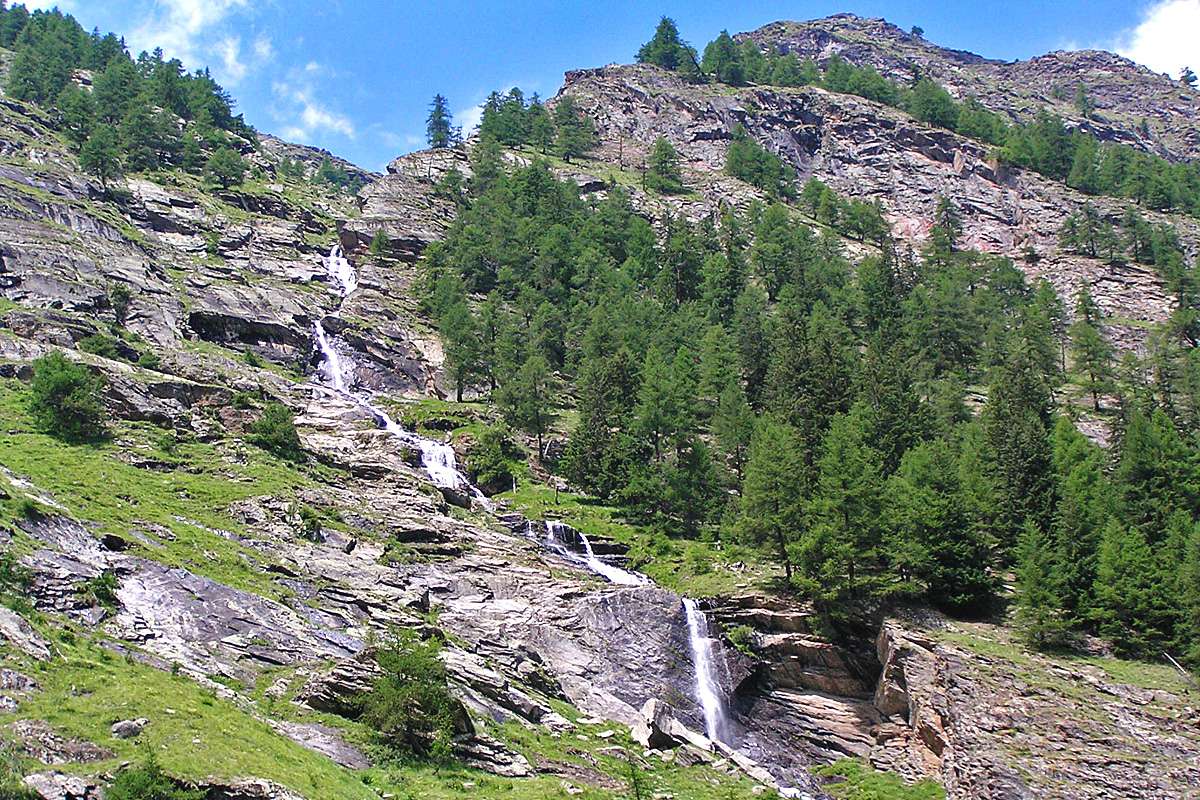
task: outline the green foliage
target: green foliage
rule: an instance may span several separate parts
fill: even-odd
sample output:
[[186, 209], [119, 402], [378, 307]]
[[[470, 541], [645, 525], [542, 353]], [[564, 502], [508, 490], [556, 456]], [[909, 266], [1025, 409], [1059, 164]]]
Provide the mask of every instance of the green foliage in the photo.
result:
[[283, 459], [298, 462], [304, 461], [306, 457], [296, 429], [292, 412], [286, 406], [272, 401], [265, 406], [260, 417], [250, 425], [247, 441]]
[[514, 462], [520, 457], [520, 450], [510, 437], [509, 432], [498, 426], [487, 426], [481, 430], [471, 448], [467, 461], [467, 466], [475, 483], [479, 486], [495, 490], [507, 490], [512, 484], [513, 480]]
[[371, 255], [377, 259], [380, 259], [386, 256], [390, 249], [390, 243], [386, 231], [380, 229], [375, 232], [370, 243], [368, 250]]
[[643, 45], [637, 53], [637, 62], [654, 64], [668, 70], [681, 72], [694, 75], [698, 68], [696, 51], [680, 38], [675, 22], [664, 15], [660, 20], [652, 39]]
[[678, 153], [668, 140], [660, 136], [655, 142], [652, 148], [649, 160], [648, 170], [645, 177], [645, 184], [648, 189], [664, 194], [678, 194], [685, 190], [680, 169]]
[[29, 406], [30, 413], [36, 424], [46, 432], [68, 441], [86, 441], [98, 438], [104, 434], [101, 394], [103, 380], [89, 371], [85, 366], [69, 361], [61, 352], [55, 351], [34, 361]]
[[105, 791], [105, 797], [114, 800], [202, 800], [206, 794], [201, 790], [186, 788], [166, 774], [151, 751], [142, 762], [127, 767], [117, 772], [111, 784]]
[[88, 580], [79, 586], [79, 592], [82, 597], [106, 609], [111, 612], [115, 612], [118, 604], [117, 591], [119, 587], [119, 582], [115, 573], [107, 570]]
[[591, 120], [579, 110], [573, 97], [567, 95], [560, 98], [554, 108], [554, 121], [557, 132], [556, 137], [556, 150], [558, 155], [568, 162], [585, 154], [595, 146], [595, 134], [594, 125]]
[[427, 142], [431, 148], [442, 149], [456, 145], [461, 139], [461, 132], [452, 125], [452, 117], [449, 111], [447, 99], [440, 94], [435, 94], [430, 105], [430, 110], [427, 120]]
[[[184, 165], [187, 141], [198, 147], [197, 136], [208, 147], [217, 146], [229, 133], [253, 141], [254, 132], [241, 117], [232, 115], [232, 100], [205, 69], [187, 73], [178, 59], [165, 59], [160, 48], [131, 59], [122, 40], [112, 34], [86, 33], [72, 17], [57, 10], [27, 13], [23, 6], [0, 10], [0, 24], [5, 46], [16, 50], [5, 88], [10, 97], [36, 103], [52, 111], [52, 122], [80, 149], [81, 166], [105, 185], [118, 176], [123, 166], [136, 171]], [[92, 92], [83, 91], [72, 81], [75, 72], [86, 68], [94, 75]], [[181, 126], [192, 132], [182, 137]]]
[[132, 291], [126, 283], [113, 283], [108, 290], [109, 305], [112, 309], [117, 324], [124, 325], [126, 321], [133, 296]]
[[854, 759], [844, 759], [828, 765], [817, 767], [814, 773], [827, 779], [826, 790], [838, 800], [944, 800], [946, 795], [942, 787], [930, 780], [924, 780], [912, 785], [907, 784], [896, 775], [877, 771], [864, 762]]
[[335, 164], [329, 157], [323, 157], [313, 176], [313, 181], [346, 190], [351, 193], [355, 193], [367, 182], [361, 175], [353, 173], [340, 164]]
[[773, 197], [787, 197], [793, 193], [793, 172], [780, 158], [759, 145], [748, 134], [743, 126], [738, 125], [734, 128], [726, 159], [725, 171], [730, 175], [743, 180], [765, 191]]
[[82, 146], [79, 157], [80, 166], [84, 171], [100, 180], [103, 187], [107, 188], [107, 184], [122, 174], [123, 165], [115, 132], [110, 127], [99, 127]]
[[117, 341], [112, 337], [102, 333], [96, 333], [83, 338], [77, 343], [77, 347], [80, 351], [108, 359], [121, 359], [121, 351]]
[[220, 147], [214, 151], [208, 160], [204, 168], [205, 179], [211, 184], [222, 189], [227, 189], [239, 185], [243, 182], [247, 168], [246, 164], [239, 153], [228, 147]]
[[439, 657], [440, 644], [436, 639], [421, 640], [414, 631], [398, 630], [377, 651], [376, 658], [382, 674], [370, 691], [357, 698], [358, 716], [393, 756], [402, 759], [425, 760], [444, 765], [453, 759], [453, 739], [463, 726], [461, 707], [449, 691], [445, 668]]

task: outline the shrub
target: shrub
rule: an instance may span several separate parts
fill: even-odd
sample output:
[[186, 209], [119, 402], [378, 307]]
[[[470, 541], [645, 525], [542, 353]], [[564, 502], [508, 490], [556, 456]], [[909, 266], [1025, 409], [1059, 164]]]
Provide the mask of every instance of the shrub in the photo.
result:
[[78, 349], [87, 353], [114, 360], [119, 359], [121, 354], [116, 340], [101, 333], [96, 333], [82, 339], [77, 344]]
[[477, 484], [493, 493], [506, 490], [511, 487], [513, 479], [512, 461], [520, 454], [506, 429], [491, 425], [481, 432], [469, 455], [468, 464]]
[[205, 794], [202, 790], [185, 788], [164, 772], [152, 753], [142, 763], [119, 771], [103, 796], [108, 800], [203, 800]]
[[828, 779], [832, 778], [825, 787], [833, 797], [848, 800], [944, 800], [946, 795], [942, 787], [932, 781], [924, 780], [912, 785], [906, 785], [897, 775], [878, 771], [861, 761], [854, 759], [843, 759], [836, 762], [816, 768], [813, 773]]
[[390, 242], [385, 231], [381, 229], [375, 232], [369, 246], [369, 253], [378, 260], [388, 255], [390, 248]]
[[118, 605], [117, 591], [119, 587], [119, 583], [116, 574], [110, 571], [105, 571], [81, 584], [80, 589], [81, 596], [87, 599], [111, 612], [115, 612]]
[[158, 371], [161, 366], [161, 359], [154, 353], [150, 351], [145, 351], [139, 355], [136, 363], [140, 367], [149, 370]]
[[115, 319], [118, 324], [123, 326], [126, 321], [130, 305], [133, 297], [131, 289], [125, 283], [115, 283], [109, 289], [108, 296], [109, 302], [114, 314]]
[[377, 661], [383, 672], [371, 691], [358, 697], [358, 708], [361, 721], [374, 731], [382, 744], [397, 757], [445, 763], [452, 759], [453, 736], [461, 728], [462, 708], [449, 691], [445, 668], [439, 657], [440, 643], [435, 640], [421, 640], [414, 631], [398, 631], [377, 654]]
[[754, 657], [753, 644], [755, 632], [754, 629], [746, 625], [736, 625], [725, 630], [726, 637], [731, 645], [736, 649], [748, 656]]
[[98, 438], [104, 433], [102, 407], [100, 394], [103, 387], [103, 380], [93, 374], [84, 366], [71, 362], [60, 352], [56, 351], [34, 361], [31, 388], [30, 412], [36, 425], [44, 431], [65, 440], [84, 441]]
[[250, 426], [249, 442], [281, 458], [294, 461], [303, 461], [305, 457], [295, 426], [293, 413], [281, 404], [272, 402], [266, 406], [261, 417]]
[[247, 347], [243, 352], [243, 360], [247, 365], [258, 368], [263, 367], [265, 363], [261, 356], [257, 352]]

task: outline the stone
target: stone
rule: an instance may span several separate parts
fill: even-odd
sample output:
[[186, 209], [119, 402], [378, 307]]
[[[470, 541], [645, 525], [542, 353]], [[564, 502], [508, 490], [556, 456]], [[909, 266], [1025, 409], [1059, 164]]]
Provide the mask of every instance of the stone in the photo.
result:
[[41, 772], [26, 776], [22, 783], [37, 794], [43, 800], [101, 800], [103, 793], [98, 784], [81, 776], [64, 774], [60, 772]]
[[149, 719], [139, 718], [137, 719], [125, 720], [119, 721], [111, 726], [111, 733], [115, 738], [124, 739], [137, 738], [149, 723]]
[[6, 607], [0, 606], [0, 635], [14, 647], [27, 655], [40, 661], [48, 661], [51, 655], [48, 643], [17, 613]]

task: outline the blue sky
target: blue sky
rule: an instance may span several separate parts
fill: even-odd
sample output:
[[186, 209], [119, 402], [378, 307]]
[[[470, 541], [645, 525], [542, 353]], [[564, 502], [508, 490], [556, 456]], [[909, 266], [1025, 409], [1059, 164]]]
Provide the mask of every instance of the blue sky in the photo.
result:
[[[884, 17], [905, 28], [920, 24], [930, 41], [996, 58], [1017, 59], [1056, 49], [1096, 46], [1119, 50], [1161, 71], [1177, 72], [1200, 43], [1200, 0], [1059, 0], [1006, 0], [1002, 2], [929, 2], [850, 0], [794, 2], [635, 2], [631, 0], [471, 2], [396, 2], [325, 0], [58, 0], [57, 6], [74, 14], [83, 25], [124, 34], [134, 51], [158, 44], [191, 67], [208, 65], [239, 102], [239, 108], [256, 128], [328, 149], [366, 167], [378, 170], [395, 155], [422, 147], [425, 113], [432, 94], [441, 91], [464, 122], [489, 90], [514, 85], [549, 96], [557, 92], [564, 70], [632, 60], [639, 44], [650, 36], [660, 14], [675, 18], [684, 37], [700, 49], [724, 27], [734, 34], [780, 19], [808, 19], [842, 11]], [[1200, 72], [1200, 54], [1192, 65]]]

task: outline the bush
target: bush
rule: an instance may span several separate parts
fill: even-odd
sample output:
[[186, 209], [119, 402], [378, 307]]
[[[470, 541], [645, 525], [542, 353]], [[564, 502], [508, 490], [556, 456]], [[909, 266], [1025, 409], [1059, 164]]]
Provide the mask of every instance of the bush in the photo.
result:
[[494, 494], [511, 488], [513, 479], [512, 462], [519, 456], [519, 452], [507, 431], [500, 427], [491, 426], [484, 429], [480, 434], [468, 457], [468, 466], [477, 485]]
[[229, 147], [219, 147], [209, 158], [205, 167], [205, 177], [210, 183], [223, 189], [227, 189], [242, 183], [245, 177], [246, 169], [246, 164], [240, 155]]
[[114, 314], [115, 319], [118, 324], [123, 326], [126, 322], [129, 309], [133, 297], [131, 289], [125, 284], [121, 283], [111, 285], [108, 294], [109, 302]]
[[150, 351], [145, 351], [139, 355], [136, 363], [141, 368], [149, 370], [158, 371], [161, 366], [161, 359], [154, 353]]
[[755, 633], [754, 629], [746, 625], [736, 625], [725, 630], [726, 637], [732, 646], [747, 656], [754, 657], [753, 645]]
[[101, 333], [96, 333], [82, 339], [77, 344], [78, 349], [87, 353], [114, 360], [121, 359], [120, 350], [116, 340]]
[[252, 367], [260, 368], [264, 366], [265, 362], [259, 354], [250, 348], [246, 348], [243, 352], [243, 362]]
[[270, 403], [265, 408], [262, 416], [250, 426], [249, 442], [281, 458], [294, 461], [304, 461], [305, 457], [295, 426], [293, 413], [280, 403]]
[[56, 351], [34, 361], [31, 388], [30, 412], [36, 425], [45, 432], [69, 441], [86, 441], [98, 438], [104, 434], [102, 407], [100, 394], [103, 387], [103, 380], [93, 374], [84, 366], [71, 362], [60, 352]]
[[203, 800], [205, 794], [202, 790], [185, 788], [165, 773], [151, 753], [143, 763], [119, 771], [105, 793], [106, 800]]
[[119, 584], [116, 574], [110, 571], [105, 571], [84, 582], [80, 587], [80, 593], [82, 597], [111, 612], [116, 612], [118, 604], [117, 592]]
[[371, 691], [358, 697], [358, 708], [361, 721], [374, 731], [382, 744], [394, 755], [403, 759], [414, 759], [445, 763], [452, 759], [454, 734], [467, 726], [462, 707], [449, 691], [445, 668], [439, 657], [440, 644], [435, 640], [421, 640], [414, 631], [398, 631], [377, 654], [377, 661], [383, 672]]

